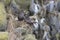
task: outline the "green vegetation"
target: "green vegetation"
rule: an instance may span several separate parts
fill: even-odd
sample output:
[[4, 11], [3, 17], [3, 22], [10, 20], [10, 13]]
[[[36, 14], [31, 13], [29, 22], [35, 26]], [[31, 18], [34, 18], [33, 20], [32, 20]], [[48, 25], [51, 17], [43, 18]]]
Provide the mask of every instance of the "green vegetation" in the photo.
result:
[[24, 40], [36, 40], [35, 36], [31, 34], [28, 34], [26, 35]]
[[8, 40], [8, 32], [0, 32], [0, 40]]
[[0, 30], [2, 26], [3, 27], [6, 26], [7, 21], [6, 20], [6, 12], [4, 6], [4, 5], [1, 1], [0, 4]]

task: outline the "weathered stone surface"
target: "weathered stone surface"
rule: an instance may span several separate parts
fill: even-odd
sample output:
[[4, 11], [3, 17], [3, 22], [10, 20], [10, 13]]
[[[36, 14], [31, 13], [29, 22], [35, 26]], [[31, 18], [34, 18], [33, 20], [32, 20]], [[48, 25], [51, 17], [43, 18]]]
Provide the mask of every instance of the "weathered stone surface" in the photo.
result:
[[[20, 27], [16, 28], [14, 31], [15, 36], [16, 34], [16, 40], [24, 40], [22, 39], [27, 40], [35, 40], [35, 36], [33, 34], [32, 35], [28, 29]], [[27, 37], [28, 37], [28, 38], [27, 39]]]

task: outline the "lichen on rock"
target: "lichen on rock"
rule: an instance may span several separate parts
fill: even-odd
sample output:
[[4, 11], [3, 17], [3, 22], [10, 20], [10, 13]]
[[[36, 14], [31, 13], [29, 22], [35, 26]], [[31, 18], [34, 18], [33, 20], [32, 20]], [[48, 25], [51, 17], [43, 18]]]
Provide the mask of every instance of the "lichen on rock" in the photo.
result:
[[4, 6], [4, 5], [1, 1], [0, 4], [0, 30], [3, 29], [7, 28], [6, 27], [7, 22], [6, 17], [6, 12]]
[[32, 34], [28, 34], [26, 35], [24, 40], [38, 40], [34, 37], [36, 36]]
[[0, 40], [8, 40], [8, 32], [0, 32]]

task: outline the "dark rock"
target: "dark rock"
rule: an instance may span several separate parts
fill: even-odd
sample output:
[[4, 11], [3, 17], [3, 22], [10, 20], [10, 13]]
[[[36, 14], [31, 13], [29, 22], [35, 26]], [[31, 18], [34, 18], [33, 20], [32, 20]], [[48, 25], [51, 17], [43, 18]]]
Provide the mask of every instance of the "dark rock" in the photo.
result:
[[18, 15], [18, 19], [19, 21], [23, 20], [25, 16], [24, 15], [24, 11], [21, 11]]
[[33, 24], [33, 23], [29, 17], [24, 19], [26, 20], [25, 21], [29, 24]]

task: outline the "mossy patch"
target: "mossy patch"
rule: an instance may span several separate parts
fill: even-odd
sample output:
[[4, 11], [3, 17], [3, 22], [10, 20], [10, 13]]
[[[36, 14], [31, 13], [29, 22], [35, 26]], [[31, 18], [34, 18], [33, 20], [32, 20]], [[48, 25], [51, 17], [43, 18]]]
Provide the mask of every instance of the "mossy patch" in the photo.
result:
[[6, 16], [6, 12], [4, 6], [4, 5], [1, 1], [0, 4], [0, 30], [1, 28], [1, 27], [5, 26], [7, 23]]
[[8, 40], [8, 32], [0, 32], [0, 40]]
[[4, 3], [7, 5], [12, 1], [10, 0], [4, 0]]
[[15, 1], [21, 8], [22, 9], [28, 9], [28, 7], [30, 4], [31, 0], [15, 0]]
[[26, 35], [24, 40], [36, 40], [35, 36], [31, 34], [28, 34]]
[[60, 40], [60, 33], [57, 33], [56, 36], [57, 40]]

